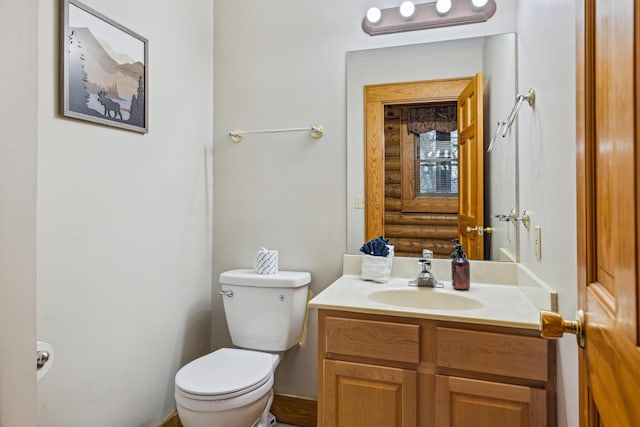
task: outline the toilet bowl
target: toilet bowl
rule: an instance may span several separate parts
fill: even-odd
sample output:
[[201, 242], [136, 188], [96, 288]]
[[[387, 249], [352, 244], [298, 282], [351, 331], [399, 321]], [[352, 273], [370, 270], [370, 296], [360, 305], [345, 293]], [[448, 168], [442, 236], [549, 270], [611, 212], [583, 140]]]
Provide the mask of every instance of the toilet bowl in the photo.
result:
[[273, 374], [280, 359], [279, 355], [249, 350], [230, 348], [223, 348], [192, 361], [179, 370], [175, 379], [175, 396], [178, 415], [183, 425], [190, 427], [209, 427], [214, 426], [237, 427], [250, 427], [256, 425], [268, 408], [273, 395], [272, 388], [274, 379]]

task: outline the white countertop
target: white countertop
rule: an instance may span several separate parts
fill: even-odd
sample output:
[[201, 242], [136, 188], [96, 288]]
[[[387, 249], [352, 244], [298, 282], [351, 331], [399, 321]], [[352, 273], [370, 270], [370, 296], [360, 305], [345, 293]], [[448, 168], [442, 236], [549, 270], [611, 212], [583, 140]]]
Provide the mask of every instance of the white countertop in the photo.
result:
[[[519, 271], [504, 281], [504, 266], [497, 266], [496, 271], [500, 271], [500, 276], [493, 284], [491, 274], [485, 274], [492, 269], [483, 264], [483, 282], [474, 279], [474, 265], [471, 266], [471, 288], [466, 291], [457, 291], [452, 288], [450, 282], [442, 280], [442, 275], [436, 277], [444, 284], [444, 288], [416, 288], [408, 284], [413, 277], [407, 274], [407, 269], [410, 265], [417, 264], [416, 260], [409, 258], [394, 260], [394, 269], [405, 277], [393, 277], [386, 283], [379, 283], [361, 280], [357, 269], [358, 255], [345, 255], [344, 274], [310, 301], [308, 307], [375, 314], [440, 320], [531, 329], [539, 329], [539, 309], [554, 310], [555, 293], [543, 284], [535, 292], [547, 296], [535, 301], [530, 298], [531, 280], [524, 280], [526, 286], [518, 286]], [[428, 301], [432, 295], [435, 300], [441, 297], [451, 297], [454, 301], [458, 296], [472, 299], [473, 306], [460, 309], [442, 308], [426, 308], [420, 306], [420, 300]], [[399, 291], [411, 303], [398, 305], [382, 302], [378, 296], [380, 291]]]

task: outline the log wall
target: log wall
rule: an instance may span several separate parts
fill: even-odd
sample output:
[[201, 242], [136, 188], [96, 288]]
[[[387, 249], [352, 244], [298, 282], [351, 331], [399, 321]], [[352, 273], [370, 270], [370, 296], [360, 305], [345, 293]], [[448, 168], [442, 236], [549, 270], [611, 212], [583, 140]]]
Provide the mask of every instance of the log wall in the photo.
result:
[[385, 109], [384, 134], [385, 148], [385, 191], [384, 214], [384, 229], [385, 235], [395, 247], [395, 256], [421, 257], [423, 248], [433, 250], [435, 258], [447, 258], [453, 250], [453, 245], [458, 233], [458, 214], [445, 213], [403, 213], [401, 209], [401, 138], [402, 120], [406, 123], [407, 115], [407, 108], [397, 105], [387, 105]]

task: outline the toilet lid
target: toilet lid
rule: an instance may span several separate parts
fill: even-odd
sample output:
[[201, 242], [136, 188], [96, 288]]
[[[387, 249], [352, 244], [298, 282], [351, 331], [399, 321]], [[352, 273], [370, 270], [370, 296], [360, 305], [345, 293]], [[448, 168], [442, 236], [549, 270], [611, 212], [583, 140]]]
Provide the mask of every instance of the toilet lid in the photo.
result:
[[223, 348], [192, 361], [179, 370], [175, 379], [176, 386], [183, 391], [192, 394], [205, 396], [239, 395], [250, 391], [264, 384], [273, 373], [273, 358], [271, 354], [248, 350]]

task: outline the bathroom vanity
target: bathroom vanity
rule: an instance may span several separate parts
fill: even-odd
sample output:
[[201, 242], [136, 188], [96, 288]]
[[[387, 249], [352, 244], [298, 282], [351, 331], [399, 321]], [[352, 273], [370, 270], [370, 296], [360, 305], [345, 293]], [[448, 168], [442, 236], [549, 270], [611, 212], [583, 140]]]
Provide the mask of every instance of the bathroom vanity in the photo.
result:
[[[555, 342], [538, 337], [539, 308], [554, 309], [556, 295], [542, 283], [538, 283], [517, 265], [472, 265], [472, 289], [464, 292], [453, 291], [446, 281], [444, 289], [421, 289], [408, 287], [409, 272], [416, 270], [414, 259], [394, 260], [395, 276], [386, 284], [361, 281], [357, 272], [357, 260], [345, 257], [344, 275], [312, 300], [309, 306], [318, 308], [318, 425], [325, 427], [342, 425], [355, 426], [488, 427], [555, 426]], [[442, 262], [436, 269], [436, 278], [446, 275], [448, 263]], [[506, 271], [490, 272], [494, 269], [513, 269], [513, 274]]]

